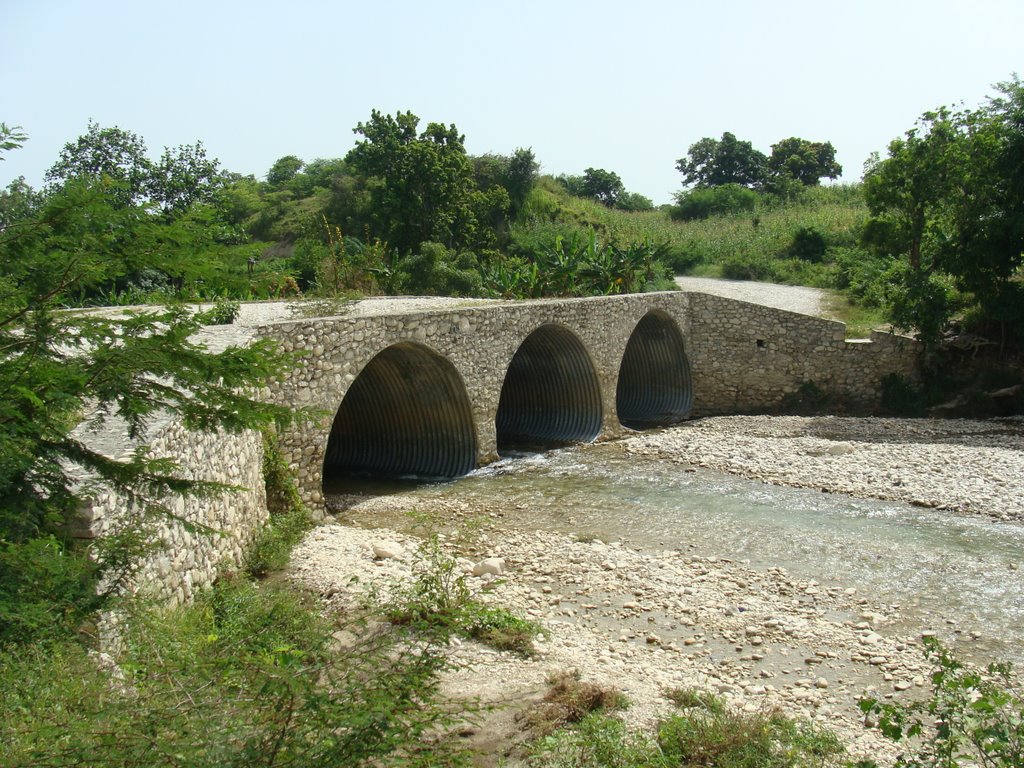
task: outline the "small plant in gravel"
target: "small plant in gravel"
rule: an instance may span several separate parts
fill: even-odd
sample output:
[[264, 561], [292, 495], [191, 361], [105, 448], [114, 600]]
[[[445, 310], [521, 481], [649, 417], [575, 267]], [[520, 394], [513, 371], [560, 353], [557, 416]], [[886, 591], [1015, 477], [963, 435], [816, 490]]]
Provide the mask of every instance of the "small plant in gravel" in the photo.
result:
[[691, 687], [680, 687], [667, 690], [664, 695], [676, 706], [683, 709], [692, 709], [696, 708], [703, 709], [713, 714], [720, 714], [724, 708], [722, 700], [707, 691]]
[[990, 664], [986, 675], [959, 662], [935, 638], [925, 638], [925, 654], [935, 667], [931, 676], [932, 692], [930, 699], [904, 704], [886, 703], [871, 699], [861, 701], [860, 706], [866, 716], [877, 719], [878, 727], [888, 739], [906, 744], [907, 750], [897, 758], [896, 768], [959, 768], [963, 766], [982, 766], [986, 768], [1019, 768], [1024, 765], [1024, 695], [1008, 664]]
[[433, 536], [424, 542], [419, 551], [420, 562], [416, 578], [410, 586], [397, 590], [392, 598], [383, 605], [383, 613], [392, 623], [409, 626], [427, 636], [455, 634], [476, 640], [499, 650], [508, 650], [523, 656], [534, 655], [533, 638], [541, 632], [540, 626], [520, 618], [502, 608], [487, 605], [472, 597], [465, 574], [457, 560], [443, 551], [437, 537]]

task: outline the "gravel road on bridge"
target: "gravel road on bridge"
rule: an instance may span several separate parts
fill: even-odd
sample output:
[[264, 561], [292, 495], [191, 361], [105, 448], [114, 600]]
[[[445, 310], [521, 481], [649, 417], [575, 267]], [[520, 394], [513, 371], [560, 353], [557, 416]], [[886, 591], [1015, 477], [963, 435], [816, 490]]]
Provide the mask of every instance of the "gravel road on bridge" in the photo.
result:
[[699, 277], [680, 276], [675, 279], [680, 290], [706, 293], [727, 298], [739, 300], [803, 314], [825, 317], [833, 317], [827, 308], [828, 293], [821, 289], [808, 287], [781, 285], [761, 282], [729, 280]]

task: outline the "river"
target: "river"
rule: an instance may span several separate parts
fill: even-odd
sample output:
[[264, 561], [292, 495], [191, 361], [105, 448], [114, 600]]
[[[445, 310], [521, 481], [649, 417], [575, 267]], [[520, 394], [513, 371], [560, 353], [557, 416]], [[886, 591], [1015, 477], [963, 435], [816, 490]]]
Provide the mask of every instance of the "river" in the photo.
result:
[[[647, 550], [684, 549], [697, 556], [728, 558], [750, 564], [753, 568], [782, 567], [794, 575], [827, 586], [854, 588], [896, 608], [900, 619], [891, 629], [908, 634], [930, 629], [954, 643], [963, 655], [980, 662], [1000, 659], [1024, 663], [1024, 529], [1021, 525], [891, 502], [770, 485], [706, 469], [685, 468], [661, 458], [626, 454], [618, 443], [588, 445], [508, 458], [453, 481], [444, 483], [372, 485], [372, 493], [400, 492], [424, 499], [459, 499], [501, 527], [526, 530], [541, 529], [612, 541]], [[362, 525], [398, 525], [395, 520], [362, 521]], [[354, 489], [343, 484], [332, 490], [345, 495]]]

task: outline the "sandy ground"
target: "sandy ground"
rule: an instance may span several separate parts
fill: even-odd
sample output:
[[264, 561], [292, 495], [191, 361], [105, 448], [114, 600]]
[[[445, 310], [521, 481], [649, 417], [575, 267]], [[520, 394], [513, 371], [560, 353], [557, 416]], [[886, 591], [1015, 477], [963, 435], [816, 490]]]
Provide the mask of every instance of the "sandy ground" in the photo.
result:
[[[465, 567], [490, 555], [505, 560], [501, 579], [466, 577], [482, 598], [536, 620], [546, 631], [536, 658], [525, 660], [465, 641], [450, 648], [454, 667], [444, 682], [449, 695], [514, 707], [537, 698], [549, 673], [578, 668], [587, 679], [620, 687], [633, 704], [622, 716], [632, 727], [647, 728], [671, 709], [665, 690], [694, 685], [717, 692], [733, 706], [751, 712], [776, 707], [835, 729], [854, 755], [894, 760], [895, 747], [864, 726], [856, 702], [865, 695], [897, 700], [925, 695], [929, 670], [921, 653], [920, 632], [902, 636], [889, 628], [899, 617], [899, 608], [850, 584], [830, 587], [792, 577], [781, 568], [755, 569], [725, 558], [697, 558], [680, 549], [645, 553], [614, 542], [580, 541], [557, 533], [508, 531], [498, 524], [486, 524], [469, 543], [446, 540], [450, 553], [468, 556]], [[937, 422], [861, 419], [731, 417], [706, 420], [625, 441], [624, 450], [661, 456], [682, 464], [707, 466], [781, 484], [809, 485], [837, 492], [902, 500], [1009, 520], [1024, 520], [1024, 440], [1021, 422]], [[368, 585], [410, 579], [416, 564], [419, 540], [397, 530], [353, 527], [335, 522], [316, 529], [294, 553], [293, 574], [298, 580], [342, 606]], [[400, 511], [447, 521], [495, 520], [495, 511], [452, 500], [429, 502], [399, 495], [365, 500], [348, 512], [354, 519], [393, 520]], [[499, 712], [479, 728], [492, 739], [512, 741], [516, 723]], [[372, 547], [388, 541], [400, 544], [398, 557], [375, 559]]]

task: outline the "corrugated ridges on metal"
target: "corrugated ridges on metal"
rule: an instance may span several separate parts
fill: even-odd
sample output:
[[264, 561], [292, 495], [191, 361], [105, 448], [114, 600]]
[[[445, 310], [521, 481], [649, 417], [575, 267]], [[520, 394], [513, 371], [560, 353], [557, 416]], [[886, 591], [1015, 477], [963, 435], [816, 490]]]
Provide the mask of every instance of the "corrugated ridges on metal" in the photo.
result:
[[474, 468], [476, 459], [476, 439], [470, 402], [461, 378], [449, 361], [424, 347], [409, 343], [400, 343], [387, 348], [372, 359], [351, 385], [335, 417], [325, 456], [324, 475], [369, 474], [377, 476], [447, 478], [466, 474]]
[[560, 325], [548, 324], [537, 329], [524, 340], [511, 361], [502, 386], [496, 421], [498, 446], [513, 444], [553, 444], [591, 441], [600, 433], [602, 416], [600, 388], [594, 367], [583, 345], [573, 333]]
[[639, 321], [629, 340], [620, 366], [616, 395], [616, 405], [620, 422], [629, 428], [644, 429], [676, 423], [686, 418], [692, 409], [693, 391], [690, 367], [685, 353], [683, 337], [673, 319], [665, 313], [656, 310], [648, 313]]

